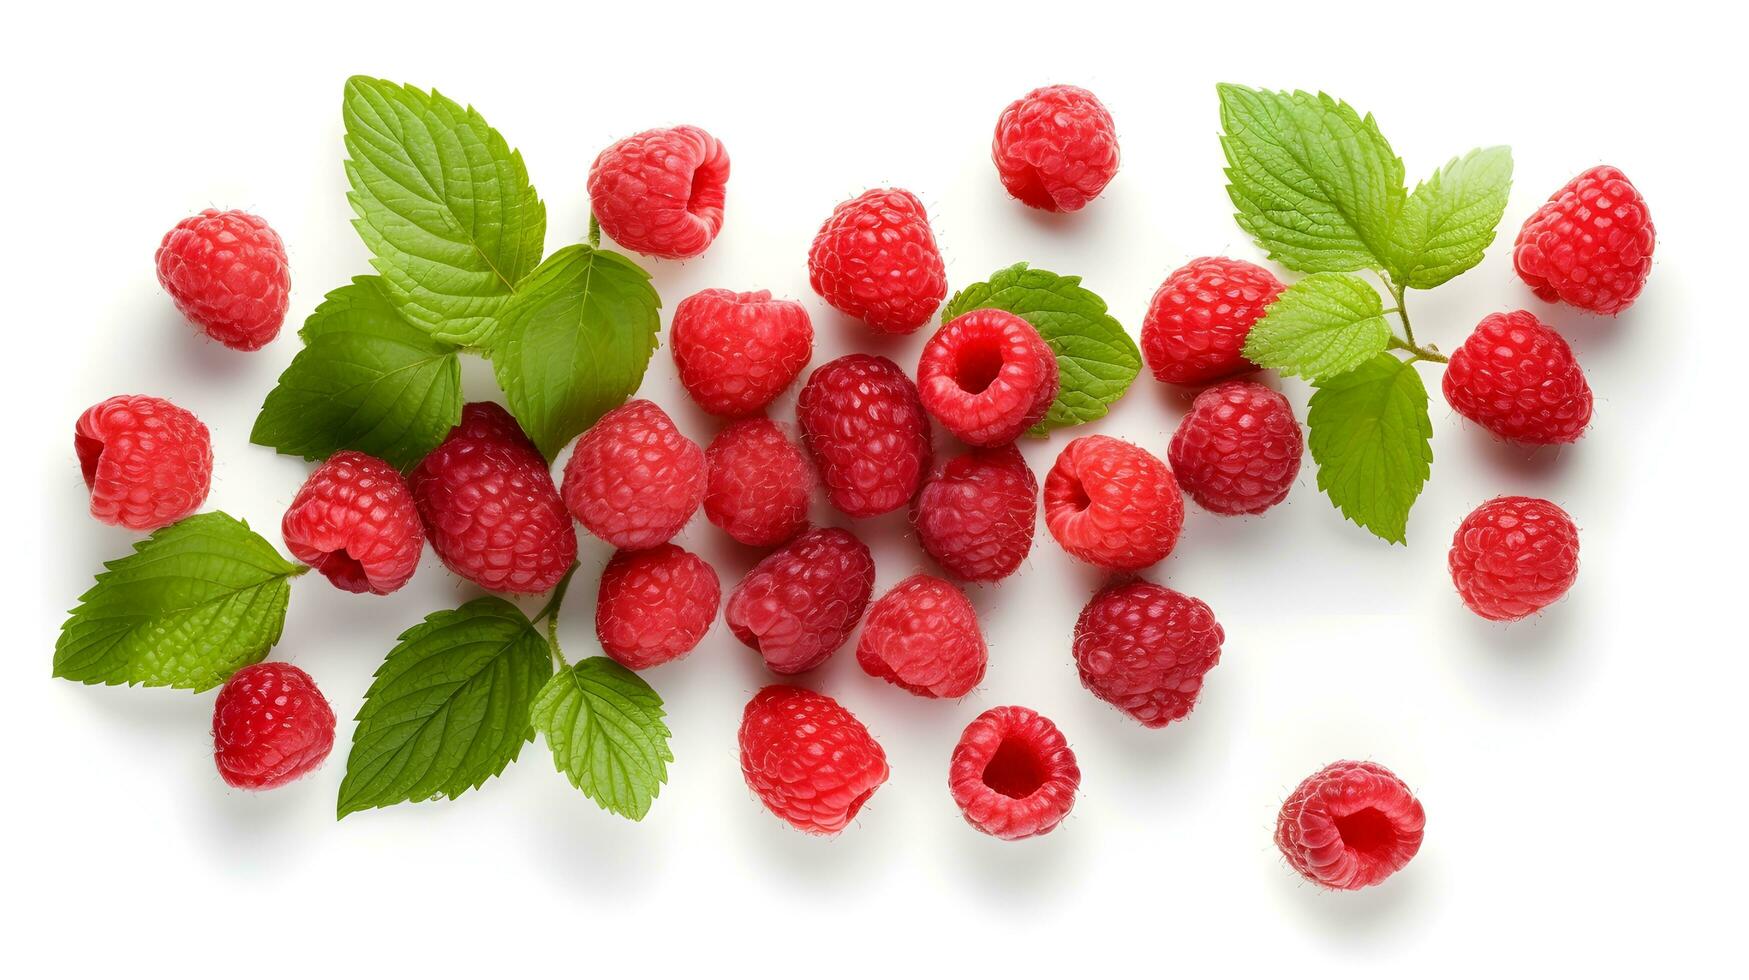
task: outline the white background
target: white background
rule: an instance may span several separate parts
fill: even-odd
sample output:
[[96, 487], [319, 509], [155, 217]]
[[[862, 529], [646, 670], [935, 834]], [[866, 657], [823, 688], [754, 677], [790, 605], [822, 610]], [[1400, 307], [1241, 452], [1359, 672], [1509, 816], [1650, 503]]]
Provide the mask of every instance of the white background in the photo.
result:
[[[1270, 964], [1303, 975], [1701, 962], [1741, 920], [1744, 645], [1728, 610], [1743, 590], [1741, 333], [1742, 156], [1712, 134], [1738, 128], [1724, 93], [1741, 87], [1723, 25], [1673, 5], [1540, 13], [1532, 5], [1252, 3], [1187, 11], [1081, 2], [1041, 8], [810, 4], [791, 10], [574, 3], [542, 11], [478, 2], [472, 15], [425, 3], [377, 14], [358, 3], [8, 14], [5, 259], [12, 344], [6, 410], [7, 600], [14, 639], [2, 664], [6, 960], [52, 969], [469, 973], [622, 976], [751, 960], [814, 975], [935, 969], [1121, 969], [1152, 975]], [[326, 291], [370, 270], [344, 198], [339, 94], [354, 71], [414, 82], [473, 104], [520, 149], [549, 210], [549, 250], [584, 236], [588, 164], [614, 138], [688, 121], [724, 139], [733, 161], [724, 232], [700, 260], [648, 263], [667, 308], [700, 287], [766, 288], [809, 305], [821, 361], [851, 349], [880, 349], [911, 369], [925, 336], [877, 343], [810, 293], [803, 257], [831, 206], [873, 184], [910, 187], [927, 205], [956, 289], [1016, 260], [1083, 277], [1133, 332], [1163, 275], [1198, 254], [1259, 258], [1231, 219], [1222, 176], [1214, 82], [1325, 89], [1375, 113], [1414, 180], [1473, 145], [1510, 144], [1517, 167], [1503, 238], [1567, 178], [1599, 162], [1622, 166], [1649, 199], [1660, 241], [1644, 298], [1614, 322], [1538, 303], [1511, 273], [1507, 242], [1449, 287], [1410, 297], [1419, 336], [1450, 349], [1488, 312], [1527, 306], [1569, 337], [1598, 397], [1592, 429], [1574, 448], [1533, 451], [1501, 446], [1434, 399], [1435, 469], [1400, 548], [1344, 523], [1316, 489], [1309, 461], [1288, 501], [1260, 519], [1216, 519], [1191, 507], [1179, 550], [1152, 575], [1213, 605], [1229, 639], [1195, 714], [1163, 731], [1145, 731], [1079, 688], [1068, 651], [1073, 619], [1101, 576], [1068, 560], [1043, 529], [1021, 575], [974, 594], [993, 654], [986, 684], [962, 703], [924, 702], [860, 674], [848, 649], [807, 679], [854, 709], [886, 746], [893, 777], [840, 839], [806, 838], [767, 815], [741, 783], [734, 739], [742, 704], [769, 676], [720, 623], [692, 657], [647, 673], [669, 708], [676, 764], [652, 814], [639, 825], [604, 814], [555, 773], [543, 742], [477, 794], [333, 819], [354, 710], [398, 631], [473, 594], [429, 554], [411, 585], [388, 599], [343, 595], [315, 575], [297, 581], [279, 656], [313, 672], [344, 721], [329, 764], [293, 786], [258, 796], [226, 789], [210, 762], [210, 694], [81, 686], [49, 678], [58, 624], [103, 560], [125, 554], [137, 536], [89, 519], [70, 434], [79, 411], [112, 393], [170, 396], [211, 426], [217, 460], [211, 501], [272, 538], [309, 464], [247, 443], [256, 408], [296, 349], [295, 329]], [[1386, 885], [1357, 894], [1324, 894], [1294, 877], [1270, 842], [1277, 804], [1306, 773], [1349, 756], [1384, 762], [1417, 789], [1429, 816], [1422, 854]], [[279, 341], [255, 355], [230, 352], [185, 327], [153, 280], [152, 249], [172, 222], [207, 205], [266, 216], [287, 241], [294, 280], [290, 319]], [[974, 714], [1003, 702], [1032, 705], [1061, 724], [1086, 774], [1074, 815], [1046, 839], [1007, 845], [967, 829], [944, 787], [949, 748]], [[1490, 625], [1461, 608], [1444, 567], [1451, 530], [1472, 506], [1504, 492], [1549, 496], [1582, 526], [1582, 572], [1567, 601], [1520, 625]], [[1004, 197], [987, 156], [996, 113], [1029, 88], [1063, 80], [1093, 88], [1118, 121], [1123, 168], [1103, 198], [1073, 217], [1039, 215]], [[1099, 430], [1162, 453], [1187, 399], [1144, 376]], [[880, 590], [927, 566], [897, 518], [857, 526], [876, 551]], [[608, 551], [588, 540], [562, 632], [574, 657], [592, 646], [593, 579]], [[715, 426], [683, 398], [664, 348], [643, 385], [702, 444]], [[679, 540], [713, 561], [728, 591], [753, 560], [698, 518]], [[1069, 436], [1022, 447], [1041, 476]], [[496, 396], [484, 363], [469, 363], [468, 396]], [[1303, 417], [1306, 388], [1284, 385]]]

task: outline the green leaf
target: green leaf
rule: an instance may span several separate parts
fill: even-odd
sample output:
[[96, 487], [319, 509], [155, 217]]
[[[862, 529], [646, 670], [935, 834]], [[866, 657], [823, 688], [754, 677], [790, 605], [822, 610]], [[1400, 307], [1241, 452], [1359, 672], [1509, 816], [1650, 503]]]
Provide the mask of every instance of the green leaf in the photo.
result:
[[262, 660], [281, 636], [290, 591], [288, 579], [308, 569], [285, 560], [267, 541], [242, 522], [218, 511], [190, 516], [136, 544], [134, 554], [107, 563], [62, 629], [54, 654], [54, 676], [91, 684], [134, 684], [203, 690], [222, 684], [236, 670]]
[[1081, 286], [1079, 276], [1061, 276], [1045, 270], [1030, 268], [1023, 262], [994, 273], [989, 280], [964, 287], [949, 300], [941, 315], [944, 322], [978, 308], [997, 308], [1019, 315], [1034, 326], [1056, 355], [1061, 387], [1045, 418], [1028, 433], [1040, 437], [1051, 430], [1076, 425], [1103, 417], [1134, 381], [1142, 365], [1139, 349], [1099, 296]]
[[478, 113], [436, 93], [356, 75], [346, 82], [343, 105], [349, 200], [358, 217], [353, 223], [374, 255], [373, 264], [382, 275], [387, 293], [409, 322], [440, 340], [468, 346], [485, 343], [516, 284], [540, 262], [546, 229], [546, 210], [530, 183], [522, 158]]
[[1365, 281], [1346, 273], [1318, 273], [1301, 280], [1283, 291], [1247, 335], [1244, 357], [1263, 367], [1275, 369], [1287, 375], [1299, 375], [1315, 381], [1350, 371], [1387, 348], [1391, 335], [1378, 291]]
[[1317, 484], [1345, 516], [1389, 542], [1405, 543], [1406, 518], [1430, 473], [1432, 432], [1426, 390], [1413, 364], [1388, 354], [1378, 354], [1351, 372], [1319, 381], [1308, 410], [1309, 448], [1319, 468]]
[[1436, 287], [1477, 265], [1492, 242], [1506, 206], [1511, 183], [1512, 161], [1508, 147], [1495, 147], [1473, 151], [1448, 163], [1410, 194], [1393, 229], [1390, 271], [1398, 285], [1421, 289]]
[[673, 761], [660, 697], [640, 676], [607, 657], [593, 657], [579, 662], [553, 676], [537, 696], [532, 713], [534, 726], [546, 737], [557, 767], [575, 786], [604, 809], [636, 821], [643, 819], [667, 777], [666, 763]]
[[253, 443], [309, 459], [324, 459], [339, 450], [350, 449], [377, 456], [404, 470], [418, 462], [460, 421], [462, 398], [459, 358], [454, 347], [405, 322], [387, 296], [378, 277], [361, 277], [329, 294], [299, 332], [305, 344], [265, 400], [250, 437]]
[[651, 286], [648, 273], [622, 254], [574, 244], [555, 253], [521, 285], [504, 312], [492, 356], [494, 370], [514, 416], [549, 460], [603, 414], [624, 402], [639, 386], [658, 338], [660, 298]]
[[357, 726], [338, 800], [337, 816], [377, 807], [438, 797], [454, 798], [501, 772], [534, 736], [529, 717], [533, 697], [553, 671], [547, 642], [517, 607], [497, 597], [482, 597], [453, 610], [434, 613], [404, 633], [377, 672], [357, 717]]

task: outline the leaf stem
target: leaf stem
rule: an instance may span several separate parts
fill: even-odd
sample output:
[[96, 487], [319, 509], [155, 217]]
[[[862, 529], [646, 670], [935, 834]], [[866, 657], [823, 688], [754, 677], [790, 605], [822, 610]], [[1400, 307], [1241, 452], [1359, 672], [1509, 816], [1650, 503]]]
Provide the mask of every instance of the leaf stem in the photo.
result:
[[588, 231], [587, 241], [592, 248], [599, 247], [601, 236], [601, 231], [599, 223], [596, 217], [591, 213]]
[[1441, 353], [1431, 345], [1424, 347], [1393, 337], [1388, 345], [1388, 349], [1402, 350], [1411, 353], [1411, 361], [1425, 361], [1439, 363], [1449, 363], [1449, 358]]
[[568, 664], [561, 651], [558, 639], [558, 615], [570, 583], [579, 566], [577, 562], [573, 563], [555, 587], [548, 601], [533, 618], [532, 622], [538, 623], [544, 620], [550, 650], [560, 669], [564, 669]]
[[1380, 271], [1379, 275], [1391, 296], [1395, 299], [1397, 305], [1382, 312], [1395, 313], [1402, 324], [1404, 337], [1393, 336], [1387, 346], [1391, 349], [1402, 350], [1411, 353], [1410, 362], [1419, 360], [1437, 363], [1449, 363], [1449, 358], [1441, 353], [1431, 344], [1424, 347], [1417, 344], [1407, 311], [1406, 296], [1407, 288], [1396, 284], [1386, 272]]

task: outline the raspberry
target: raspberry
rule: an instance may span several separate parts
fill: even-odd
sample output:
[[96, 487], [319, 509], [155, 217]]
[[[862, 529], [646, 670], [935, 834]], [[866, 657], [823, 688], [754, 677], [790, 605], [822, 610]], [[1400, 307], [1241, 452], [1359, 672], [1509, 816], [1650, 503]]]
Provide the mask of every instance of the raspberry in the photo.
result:
[[1380, 883], [1407, 864], [1421, 847], [1425, 818], [1423, 808], [1405, 784], [1389, 770], [1372, 762], [1338, 761], [1307, 777], [1281, 806], [1275, 838], [1278, 847], [1294, 870], [1316, 885], [1333, 890], [1355, 890]]
[[846, 642], [864, 613], [872, 593], [875, 571], [869, 548], [849, 532], [835, 527], [809, 531], [755, 565], [729, 596], [723, 617], [739, 641], [760, 653], [768, 668], [779, 674], [797, 674], [817, 667]]
[[847, 516], [863, 518], [886, 513], [908, 504], [929, 468], [932, 456], [930, 429], [914, 384], [889, 358], [854, 353], [824, 364], [811, 373], [798, 398], [797, 415], [805, 440], [818, 463], [829, 502]]
[[265, 662], [242, 668], [231, 677], [217, 695], [212, 722], [215, 761], [220, 777], [231, 786], [244, 789], [271, 789], [293, 781], [321, 765], [332, 749], [336, 728], [336, 716], [308, 673], [287, 663]]
[[566, 507], [592, 534], [622, 550], [646, 549], [667, 541], [680, 531], [702, 504], [706, 482], [703, 449], [679, 432], [670, 417], [655, 403], [642, 399], [629, 402], [605, 415], [580, 437], [564, 471], [562, 491]]
[[1467, 516], [1456, 531], [1448, 559], [1451, 575], [1462, 600], [1473, 612], [1492, 621], [1514, 621], [1525, 617], [1560, 599], [1575, 581], [1578, 569], [1578, 530], [1564, 510], [1544, 499], [1506, 495], [1483, 504]]
[[399, 472], [382, 460], [353, 450], [335, 453], [309, 476], [282, 520], [282, 536], [295, 558], [312, 566], [336, 586], [348, 592], [384, 595], [398, 590], [414, 575], [426, 540], [412, 494]]
[[90, 496], [90, 513], [100, 522], [149, 532], [171, 524], [195, 512], [209, 495], [212, 463], [209, 429], [191, 413], [164, 399], [140, 395], [113, 396], [89, 408], [76, 422], [74, 446]]
[[1064, 449], [1046, 479], [1043, 491], [1047, 528], [1068, 553], [1085, 562], [1118, 571], [1136, 570], [1158, 562], [1173, 551], [1183, 523], [1183, 502], [1173, 474], [1162, 461], [1134, 444], [1106, 436], [1094, 435], [1074, 439]]
[[948, 292], [944, 265], [921, 202], [910, 192], [897, 189], [874, 189], [836, 207], [815, 238], [807, 258], [811, 287], [834, 308], [882, 333], [909, 334], [928, 322]]
[[987, 663], [987, 650], [972, 603], [954, 586], [945, 580], [921, 574], [903, 580], [870, 608], [856, 651], [858, 662], [864, 671], [922, 697], [959, 698], [969, 693], [983, 678]]
[[998, 118], [991, 153], [1001, 181], [1010, 194], [1029, 206], [1053, 212], [1079, 211], [1100, 194], [1116, 174], [1120, 162], [1114, 123], [1107, 110], [1091, 92], [1068, 84], [1038, 88], [1008, 106]]
[[1558, 191], [1528, 219], [1517, 236], [1513, 256], [1516, 271], [1540, 299], [1550, 302], [1561, 301], [1594, 313], [1616, 315], [1633, 305], [1649, 276], [1655, 244], [1655, 232], [1645, 200], [1619, 169], [1600, 165], [1580, 174]]
[[769, 291], [737, 293], [721, 289], [706, 289], [686, 298], [675, 309], [670, 330], [670, 346], [682, 385], [703, 410], [724, 417], [746, 416], [763, 408], [792, 383], [813, 354], [813, 329], [807, 311], [797, 302], [772, 299]]
[[601, 574], [595, 623], [598, 638], [606, 654], [630, 669], [639, 670], [676, 660], [689, 652], [704, 638], [716, 616], [720, 597], [720, 585], [715, 571], [701, 558], [672, 544], [663, 544], [647, 550], [617, 552]]
[[461, 423], [409, 474], [408, 483], [434, 551], [452, 572], [490, 591], [537, 595], [553, 588], [576, 559], [576, 534], [545, 460], [506, 410], [493, 402], [465, 405]]
[[1483, 319], [1468, 339], [1452, 354], [1441, 385], [1448, 401], [1458, 413], [1510, 441], [1534, 445], [1569, 443], [1579, 439], [1589, 422], [1594, 398], [1566, 340], [1527, 311], [1493, 314]]
[[1174, 435], [1168, 449], [1168, 462], [1183, 491], [1205, 509], [1220, 515], [1259, 514], [1284, 500], [1299, 470], [1305, 441], [1287, 398], [1258, 382], [1229, 381], [1199, 393]]
[[977, 447], [1010, 443], [1042, 419], [1058, 393], [1059, 381], [1056, 357], [1031, 324], [1015, 314], [993, 308], [968, 311], [943, 326], [925, 345], [918, 368], [919, 397], [926, 410], [962, 441]]
[[169, 294], [178, 310], [208, 335], [233, 350], [255, 351], [274, 339], [283, 324], [288, 307], [290, 282], [288, 263], [282, 240], [264, 220], [247, 212], [207, 210], [178, 222], [163, 238], [155, 257], [158, 281]]
[[1248, 333], [1286, 286], [1267, 269], [1248, 262], [1220, 257], [1206, 257], [1193, 260], [1170, 275], [1153, 295], [1142, 328], [1142, 347], [1148, 364], [1159, 381], [1175, 384], [1196, 385], [1256, 367], [1241, 353]]
[[995, 707], [978, 716], [966, 729], [952, 752], [948, 782], [953, 797], [968, 823], [977, 830], [1007, 841], [1042, 835], [1053, 830], [1071, 811], [1081, 775], [1073, 752], [1054, 723], [1027, 707]]
[[790, 540], [807, 528], [814, 476], [804, 453], [786, 436], [780, 425], [763, 417], [732, 422], [717, 435], [706, 450], [707, 486], [703, 505], [707, 518], [736, 541], [753, 547], [772, 547]]
[[830, 696], [791, 686], [773, 685], [760, 690], [746, 706], [739, 732], [741, 768], [748, 786], [773, 814], [801, 831], [830, 837], [842, 831], [889, 776], [885, 752], [860, 721]]
[[971, 581], [998, 581], [1015, 572], [1030, 552], [1037, 520], [1038, 483], [1018, 449], [1011, 445], [990, 449], [973, 449], [942, 464], [926, 480], [909, 515], [921, 546], [948, 574]]
[[1188, 715], [1196, 703], [1206, 673], [1218, 663], [1224, 633], [1210, 608], [1200, 600], [1146, 581], [1111, 584], [1096, 594], [1083, 609], [1075, 627], [1073, 653], [1083, 685], [1097, 697], [1111, 704], [1148, 728], [1161, 728]]
[[608, 236], [622, 246], [645, 255], [671, 259], [695, 258], [707, 249], [722, 227], [726, 185], [730, 170], [729, 156], [721, 143], [697, 126], [648, 130], [610, 145], [595, 160], [586, 183], [594, 216]]

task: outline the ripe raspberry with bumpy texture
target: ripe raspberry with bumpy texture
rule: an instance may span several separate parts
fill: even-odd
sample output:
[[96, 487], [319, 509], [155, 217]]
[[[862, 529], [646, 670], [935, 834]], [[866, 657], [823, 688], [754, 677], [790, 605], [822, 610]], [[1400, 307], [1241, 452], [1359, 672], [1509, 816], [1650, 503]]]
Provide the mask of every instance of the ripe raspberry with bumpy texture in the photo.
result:
[[652, 402], [640, 398], [607, 413], [580, 437], [564, 471], [562, 491], [566, 507], [592, 534], [623, 550], [645, 549], [666, 542], [683, 528], [703, 502], [706, 482], [704, 450], [680, 432], [666, 412]]
[[948, 782], [951, 794], [968, 823], [977, 830], [1007, 841], [1048, 834], [1067, 816], [1073, 806], [1081, 775], [1073, 752], [1054, 723], [1027, 707], [995, 707], [978, 716], [966, 729], [952, 752]]
[[1415, 856], [1422, 843], [1425, 821], [1424, 809], [1406, 785], [1385, 767], [1370, 762], [1338, 761], [1304, 779], [1284, 803], [1278, 817], [1276, 844], [1292, 868], [1312, 883], [1332, 890], [1355, 890], [1380, 883], [1406, 865]]
[[409, 474], [408, 483], [434, 551], [452, 572], [490, 591], [518, 594], [539, 594], [554, 588], [576, 557], [577, 541], [574, 527], [544, 458], [505, 409], [494, 403], [473, 403], [464, 407], [461, 423]]
[[1183, 521], [1183, 502], [1177, 483], [1164, 462], [1132, 443], [1096, 434], [1075, 439], [1066, 446], [1046, 478], [1043, 492], [1047, 527], [1064, 549], [1080, 560], [1109, 569], [1123, 571], [1140, 569], [1166, 558], [1176, 545]]
[[704, 253], [721, 229], [730, 161], [726, 150], [720, 142], [699, 127], [687, 125], [649, 130], [621, 140], [604, 149], [593, 163], [587, 183], [592, 211], [604, 232], [621, 246], [648, 256], [672, 259], [690, 258]]
[[1218, 663], [1224, 634], [1211, 609], [1203, 601], [1152, 583], [1135, 581], [1111, 585], [1098, 592], [1082, 610], [1074, 630], [1073, 653], [1082, 682], [1089, 691], [1149, 728], [1161, 728], [1190, 714], [1200, 693], [1204, 675]]
[[1516, 271], [1541, 300], [1562, 301], [1594, 313], [1616, 315], [1633, 305], [1649, 276], [1655, 244], [1655, 231], [1645, 199], [1619, 169], [1600, 165], [1580, 174], [1558, 191], [1527, 220], [1516, 239], [1513, 256]]
[[1158, 381], [1175, 384], [1200, 384], [1256, 367], [1242, 353], [1248, 333], [1286, 286], [1266, 268], [1248, 262], [1220, 257], [1197, 258], [1169, 275], [1153, 296], [1141, 330], [1142, 347], [1147, 362]]
[[1483, 319], [1468, 339], [1451, 356], [1441, 386], [1448, 401], [1457, 412], [1506, 440], [1533, 445], [1548, 445], [1573, 442], [1583, 434], [1592, 414], [1593, 396], [1582, 371], [1565, 339], [1527, 311], [1493, 314]]
[[686, 655], [702, 640], [717, 615], [721, 588], [715, 571], [701, 558], [670, 543], [641, 551], [618, 551], [607, 565], [600, 580], [595, 624], [598, 638], [606, 654], [628, 668], [639, 670], [666, 663]]
[[1510, 621], [1521, 619], [1560, 599], [1575, 581], [1578, 570], [1579, 544], [1577, 529], [1567, 512], [1545, 499], [1507, 495], [1485, 503], [1468, 515], [1457, 529], [1448, 558], [1449, 570], [1462, 600], [1473, 611], [1489, 620]]
[[197, 511], [211, 488], [212, 456], [209, 430], [196, 416], [164, 399], [144, 395], [117, 395], [89, 408], [76, 422], [74, 446], [89, 493], [91, 515], [101, 522], [148, 532], [172, 524]]
[[870, 609], [855, 653], [863, 671], [923, 697], [958, 698], [968, 694], [983, 678], [987, 663], [987, 648], [972, 604], [958, 588], [943, 579], [920, 574], [907, 578], [879, 599]]
[[1285, 499], [1300, 468], [1305, 439], [1286, 397], [1262, 384], [1248, 381], [1230, 381], [1200, 392], [1170, 441], [1167, 460], [1182, 490], [1206, 510], [1225, 515], [1257, 514]]
[[787, 437], [782, 427], [767, 418], [753, 418], [730, 423], [713, 439], [706, 451], [707, 481], [703, 506], [708, 519], [737, 542], [756, 547], [772, 547], [790, 540], [806, 528], [815, 476], [802, 450]]
[[1017, 448], [1011, 445], [990, 449], [974, 449], [946, 461], [932, 473], [919, 493], [909, 516], [921, 546], [948, 574], [971, 581], [998, 581], [1015, 572], [1029, 554], [1036, 528], [1039, 488], [1036, 479]]
[[932, 456], [930, 427], [913, 383], [891, 359], [854, 353], [826, 363], [813, 371], [798, 398], [797, 418], [807, 444], [817, 462], [829, 502], [850, 517], [871, 517], [897, 509], [910, 501], [929, 468]]
[[801, 831], [824, 836], [834, 835], [845, 829], [876, 790], [886, 781], [889, 772], [884, 751], [860, 721], [830, 696], [790, 686], [772, 685], [760, 690], [746, 706], [739, 732], [740, 762], [747, 785], [773, 814]]
[[1088, 90], [1069, 85], [1054, 85], [1034, 90], [1008, 106], [998, 118], [991, 153], [1002, 182], [1009, 193], [1028, 206], [1054, 212], [1079, 211], [1101, 193], [1119, 169], [1119, 150], [1113, 120], [1103, 104]]
[[849, 532], [835, 527], [809, 531], [755, 565], [732, 592], [724, 610], [725, 620], [739, 641], [760, 653], [768, 668], [779, 674], [797, 674], [818, 666], [845, 643], [866, 610], [873, 590], [875, 567], [867, 546]]
[[948, 293], [945, 269], [922, 203], [907, 190], [876, 188], [837, 206], [814, 239], [807, 259], [811, 286], [832, 307], [882, 333], [907, 334], [927, 323]]
[[215, 764], [222, 779], [231, 786], [244, 789], [270, 789], [289, 783], [321, 765], [332, 749], [336, 727], [336, 716], [308, 673], [287, 663], [267, 662], [248, 666], [236, 672], [217, 694], [212, 725]]
[[995, 309], [980, 309], [967, 312], [941, 327], [923, 348], [918, 370], [919, 397], [925, 409], [961, 440], [976, 447], [1011, 443], [1043, 418], [1058, 393], [1059, 380], [1056, 356], [1031, 324], [1015, 314]]
[[284, 321], [289, 301], [289, 269], [283, 242], [265, 220], [245, 212], [208, 209], [179, 222], [164, 237], [156, 253], [157, 278], [180, 312], [208, 335], [229, 348], [246, 351], [257, 350], [275, 338]]
[[794, 381], [812, 355], [813, 327], [805, 308], [793, 301], [772, 299], [769, 291], [738, 293], [721, 289], [705, 289], [682, 300], [673, 313], [669, 342], [681, 383], [701, 408], [718, 416], [737, 417], [761, 410]]
[[335, 453], [310, 475], [282, 519], [282, 536], [295, 558], [314, 567], [337, 587], [355, 593], [391, 594], [405, 584], [415, 572], [426, 540], [411, 491], [399, 472], [382, 460], [353, 450]]

